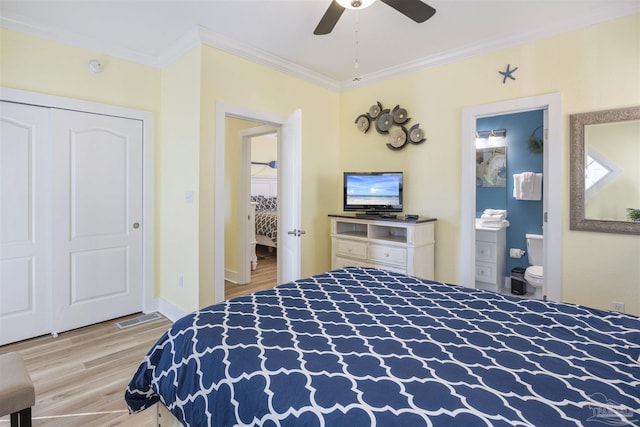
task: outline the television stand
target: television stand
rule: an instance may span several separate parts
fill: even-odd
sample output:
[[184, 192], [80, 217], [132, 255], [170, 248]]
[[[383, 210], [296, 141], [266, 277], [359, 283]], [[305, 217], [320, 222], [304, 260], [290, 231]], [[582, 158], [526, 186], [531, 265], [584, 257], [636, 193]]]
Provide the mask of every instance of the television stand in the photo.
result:
[[412, 220], [382, 218], [380, 214], [366, 218], [344, 215], [329, 215], [331, 224], [332, 258], [331, 264], [334, 269], [349, 266], [375, 267], [427, 279], [434, 280], [435, 218]]

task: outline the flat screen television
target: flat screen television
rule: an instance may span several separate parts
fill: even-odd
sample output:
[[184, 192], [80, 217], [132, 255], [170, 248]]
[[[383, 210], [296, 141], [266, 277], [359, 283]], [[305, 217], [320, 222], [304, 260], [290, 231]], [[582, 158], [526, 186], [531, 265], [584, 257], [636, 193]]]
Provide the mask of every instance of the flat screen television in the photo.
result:
[[392, 212], [402, 212], [403, 208], [403, 172], [344, 172], [343, 208], [345, 212], [360, 212], [365, 214], [374, 215]]

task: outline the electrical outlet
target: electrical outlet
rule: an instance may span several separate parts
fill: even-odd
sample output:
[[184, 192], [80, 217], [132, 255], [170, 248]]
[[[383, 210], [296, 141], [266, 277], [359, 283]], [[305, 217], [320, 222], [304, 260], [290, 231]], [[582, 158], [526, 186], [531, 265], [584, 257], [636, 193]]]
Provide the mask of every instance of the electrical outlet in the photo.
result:
[[183, 288], [183, 277], [181, 274], [178, 279], [178, 286], [179, 288]]
[[625, 304], [621, 302], [619, 302], [613, 301], [611, 304], [611, 308], [614, 312], [615, 311], [623, 313], [625, 312]]

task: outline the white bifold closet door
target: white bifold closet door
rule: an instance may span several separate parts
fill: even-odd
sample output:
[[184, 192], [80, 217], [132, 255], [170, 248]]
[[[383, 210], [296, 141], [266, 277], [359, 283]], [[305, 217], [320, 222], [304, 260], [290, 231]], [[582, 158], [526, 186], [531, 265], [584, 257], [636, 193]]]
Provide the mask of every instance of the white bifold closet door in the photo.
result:
[[51, 159], [49, 131], [49, 109], [1, 101], [0, 106], [0, 345], [51, 332], [51, 168]]
[[141, 311], [142, 305], [142, 123], [137, 120], [64, 110], [52, 110], [53, 170], [53, 248], [52, 252], [54, 325], [59, 332]]
[[[2, 164], [2, 268], [0, 288], [0, 344], [50, 332], [55, 333], [142, 311], [142, 123], [136, 120], [74, 111], [32, 107], [3, 103]], [[12, 108], [19, 110], [23, 107], [44, 110], [48, 118], [46, 127], [32, 126], [32, 136], [22, 136], [24, 142], [15, 142], [16, 138], [5, 139], [4, 127]], [[31, 232], [31, 238], [25, 233], [8, 241], [4, 238], [5, 230], [13, 230], [16, 218], [21, 218]], [[23, 163], [10, 164], [5, 174], [5, 146], [14, 151], [13, 146], [28, 146], [34, 148], [13, 154]], [[15, 247], [13, 242], [21, 239], [34, 253], [18, 254], [6, 249]], [[5, 271], [5, 266], [17, 263], [23, 267]], [[18, 189], [13, 184], [20, 176], [23, 182]]]

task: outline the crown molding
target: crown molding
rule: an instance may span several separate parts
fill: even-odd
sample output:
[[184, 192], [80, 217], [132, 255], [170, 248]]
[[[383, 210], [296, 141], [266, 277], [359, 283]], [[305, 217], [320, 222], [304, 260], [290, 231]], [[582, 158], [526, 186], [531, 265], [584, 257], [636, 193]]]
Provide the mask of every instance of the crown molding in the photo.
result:
[[630, 4], [613, 6], [606, 4], [587, 15], [554, 25], [541, 26], [537, 30], [520, 33], [512, 37], [486, 40], [466, 45], [457, 49], [449, 50], [438, 54], [425, 57], [360, 76], [357, 81], [349, 80], [341, 82], [340, 87], [342, 91], [367, 86], [379, 82], [434, 67], [439, 66], [488, 53], [568, 32], [610, 20], [634, 14], [640, 13], [640, 2], [628, 2]]
[[340, 82], [326, 77], [318, 73], [266, 52], [237, 42], [229, 39], [203, 27], [198, 27], [194, 30], [198, 33], [200, 42], [205, 45], [219, 49], [259, 64], [261, 64], [289, 75], [300, 78], [328, 89], [336, 91], [340, 89]]
[[335, 91], [340, 90], [340, 83], [313, 71], [265, 52], [226, 38], [202, 27], [197, 26], [193, 28], [156, 56], [104, 43], [94, 39], [63, 31], [53, 30], [43, 27], [31, 25], [17, 20], [0, 17], [0, 26], [9, 29], [57, 42], [104, 54], [155, 68], [162, 69], [192, 49], [201, 44], [216, 48], [296, 77]]
[[194, 48], [201, 44], [200, 34], [197, 27], [194, 27], [168, 47], [164, 49], [156, 59], [157, 68], [164, 68]]
[[511, 37], [485, 40], [408, 62], [360, 76], [357, 80], [349, 80], [340, 82], [266, 52], [224, 37], [208, 29], [198, 26], [193, 28], [156, 56], [133, 50], [112, 45], [72, 33], [34, 26], [20, 21], [0, 16], [0, 26], [66, 44], [97, 52], [155, 68], [163, 68], [194, 48], [202, 44], [221, 50], [334, 91], [344, 91], [373, 84], [381, 81], [399, 77], [415, 72], [484, 54], [539, 39], [640, 12], [640, 2], [631, 1], [622, 5], [618, 4], [611, 5], [606, 3], [589, 14], [560, 24], [543, 26], [531, 31], [521, 33]]
[[142, 52], [120, 47], [107, 43], [103, 43], [95, 39], [64, 31], [54, 30], [45, 27], [35, 26], [21, 21], [3, 17], [0, 16], [0, 27], [1, 27], [25, 33], [45, 39], [108, 55], [155, 68], [159, 68], [158, 60], [154, 55], [146, 54]]

